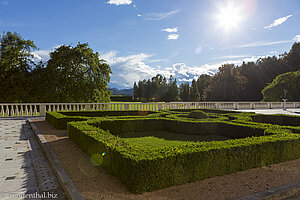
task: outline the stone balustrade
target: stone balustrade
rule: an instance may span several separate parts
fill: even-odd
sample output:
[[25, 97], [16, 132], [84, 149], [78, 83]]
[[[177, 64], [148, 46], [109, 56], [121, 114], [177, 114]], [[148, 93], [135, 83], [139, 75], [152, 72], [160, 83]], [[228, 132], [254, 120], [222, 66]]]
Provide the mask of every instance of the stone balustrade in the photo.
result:
[[[25, 116], [45, 116], [47, 111], [70, 111], [93, 110], [110, 110], [114, 111], [127, 110], [155, 111], [167, 109], [237, 109], [266, 109], [283, 108], [283, 102], [181, 102], [159, 103], [131, 103], [15, 103], [0, 103], [0, 117]], [[300, 108], [300, 102], [286, 102], [286, 108]]]

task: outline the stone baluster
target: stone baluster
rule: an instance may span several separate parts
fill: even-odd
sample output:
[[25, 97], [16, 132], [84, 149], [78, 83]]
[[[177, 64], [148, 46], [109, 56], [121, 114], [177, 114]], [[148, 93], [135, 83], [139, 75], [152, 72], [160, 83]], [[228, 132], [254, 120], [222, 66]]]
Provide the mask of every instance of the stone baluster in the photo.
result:
[[11, 105], [11, 109], [10, 116], [14, 116], [14, 105]]
[[21, 105], [21, 110], [20, 111], [22, 117], [24, 114], [23, 105]]
[[37, 116], [37, 107], [38, 106], [34, 105], [34, 116]]
[[5, 116], [4, 115], [4, 107], [5, 106], [1, 105], [1, 117]]

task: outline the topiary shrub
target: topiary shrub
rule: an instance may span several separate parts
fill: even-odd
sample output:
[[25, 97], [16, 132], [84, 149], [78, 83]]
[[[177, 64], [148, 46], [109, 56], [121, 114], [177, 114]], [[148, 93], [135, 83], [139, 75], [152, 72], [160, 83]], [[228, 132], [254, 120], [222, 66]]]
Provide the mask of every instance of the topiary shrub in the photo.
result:
[[201, 110], [193, 110], [195, 111], [191, 111], [188, 115], [189, 118], [200, 119], [204, 119], [208, 118], [208, 114]]

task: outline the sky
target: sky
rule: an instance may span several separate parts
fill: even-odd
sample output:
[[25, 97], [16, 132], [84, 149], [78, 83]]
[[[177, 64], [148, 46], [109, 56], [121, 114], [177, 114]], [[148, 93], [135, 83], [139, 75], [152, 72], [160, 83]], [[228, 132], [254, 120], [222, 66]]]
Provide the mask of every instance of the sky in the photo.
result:
[[223, 63], [231, 63], [239, 65], [243, 62], [256, 61], [259, 57], [276, 56], [289, 51], [294, 42], [300, 42], [300, 0], [294, 0], [144, 0], [43, 0], [0, 0], [0, 34], [7, 31], [19, 33], [24, 39], [33, 40], [39, 49], [34, 52], [35, 60], [48, 61], [49, 53], [62, 44], [76, 46], [78, 42], [83, 43], [88, 43], [92, 49], [100, 54], [100, 58], [106, 60], [113, 72], [109, 86], [117, 88], [132, 88], [135, 81], [151, 78], [157, 74], [161, 74], [167, 77], [171, 75], [180, 82], [189, 81], [198, 77], [202, 74], [214, 74]]

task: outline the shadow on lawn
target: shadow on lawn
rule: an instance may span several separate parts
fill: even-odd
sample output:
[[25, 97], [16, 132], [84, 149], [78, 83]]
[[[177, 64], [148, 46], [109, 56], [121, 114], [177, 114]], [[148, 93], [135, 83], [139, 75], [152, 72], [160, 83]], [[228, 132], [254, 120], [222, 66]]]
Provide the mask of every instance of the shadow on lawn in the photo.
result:
[[170, 140], [170, 141], [174, 140], [179, 141], [188, 141], [192, 142], [207, 141], [221, 141], [231, 139], [233, 139], [222, 135], [188, 135], [173, 133], [165, 131], [156, 131], [150, 132], [152, 131], [148, 131], [146, 132], [140, 132], [130, 133], [119, 135], [119, 137], [126, 138], [135, 138], [152, 137], [150, 136], [166, 140]]

